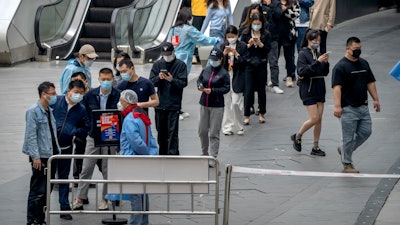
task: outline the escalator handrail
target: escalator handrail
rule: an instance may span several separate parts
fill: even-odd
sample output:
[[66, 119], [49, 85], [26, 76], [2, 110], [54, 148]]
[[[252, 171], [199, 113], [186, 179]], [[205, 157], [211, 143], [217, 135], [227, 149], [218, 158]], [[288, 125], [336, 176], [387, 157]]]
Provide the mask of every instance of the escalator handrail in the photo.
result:
[[119, 49], [118, 48], [116, 41], [115, 29], [116, 27], [116, 20], [119, 13], [122, 10], [130, 8], [134, 9], [136, 5], [141, 1], [139, 0], [134, 0], [132, 3], [126, 6], [114, 9], [112, 13], [110, 24], [111, 43], [111, 45], [115, 52], [119, 52], [123, 51]]
[[145, 6], [138, 8], [136, 8], [130, 12], [128, 30], [128, 39], [130, 47], [132, 51], [133, 52], [137, 54], [141, 51], [137, 49], [136, 50], [135, 43], [133, 36], [134, 26], [134, 21], [135, 15], [137, 11], [152, 7], [154, 6], [157, 1], [158, 0], [152, 0], [152, 2], [151, 2]]
[[35, 16], [34, 27], [34, 31], [35, 41], [38, 48], [42, 51], [46, 50], [46, 48], [42, 46], [41, 39], [40, 41], [39, 28], [39, 24], [42, 12], [44, 8], [53, 6], [61, 3], [64, 0], [59, 0], [53, 3], [48, 4], [39, 6], [39, 7], [36, 12]]

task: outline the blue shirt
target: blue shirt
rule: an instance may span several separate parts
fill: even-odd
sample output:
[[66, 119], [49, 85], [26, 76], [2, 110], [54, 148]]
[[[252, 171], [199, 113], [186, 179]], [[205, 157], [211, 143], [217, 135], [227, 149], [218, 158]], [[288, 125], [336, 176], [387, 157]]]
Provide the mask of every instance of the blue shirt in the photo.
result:
[[230, 4], [226, 8], [222, 8], [218, 7], [217, 8], [213, 8], [213, 4], [210, 4], [208, 8], [207, 9], [207, 13], [200, 32], [204, 33], [206, 29], [210, 22], [210, 29], [222, 29], [222, 27], [228, 25], [232, 25], [234, 24], [233, 19], [233, 17]]
[[[26, 112], [26, 123], [25, 136], [22, 151], [24, 154], [29, 155], [32, 159], [47, 158], [51, 157], [53, 154], [53, 150], [52, 137], [49, 125], [48, 116], [49, 112], [50, 114], [52, 128], [54, 137], [56, 137], [57, 137], [57, 133], [56, 122], [50, 107], [48, 112], [45, 110], [39, 101], [31, 106]], [[59, 153], [59, 145], [57, 139], [58, 138], [54, 138], [58, 149], [55, 151]]]
[[101, 110], [105, 110], [106, 109], [106, 105], [109, 94], [110, 96], [111, 91], [109, 91], [105, 96], [101, 90], [100, 90], [99, 94], [100, 98], [100, 108]]

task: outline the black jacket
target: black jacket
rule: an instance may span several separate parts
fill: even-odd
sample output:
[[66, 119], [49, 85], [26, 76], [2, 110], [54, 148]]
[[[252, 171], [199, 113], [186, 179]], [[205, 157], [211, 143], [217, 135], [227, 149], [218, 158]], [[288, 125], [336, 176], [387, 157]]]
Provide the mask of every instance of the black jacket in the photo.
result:
[[[267, 64], [267, 60], [268, 54], [271, 48], [271, 34], [267, 31], [265, 30], [263, 34], [261, 36], [261, 42], [265, 45], [261, 48], [253, 45], [249, 48], [247, 48], [248, 54], [247, 55], [246, 60], [249, 64], [253, 64], [252, 62], [257, 61], [254, 59], [258, 60], [260, 64]], [[249, 33], [243, 33], [241, 37], [241, 41], [245, 42], [247, 47], [247, 44], [251, 37], [251, 31], [247, 32]]]
[[[232, 73], [233, 71], [232, 83], [231, 83], [233, 91], [236, 93], [240, 93], [244, 92], [244, 82], [246, 64], [247, 52], [247, 47], [246, 43], [243, 42], [238, 40], [236, 44], [236, 50], [239, 54], [238, 58], [234, 57], [233, 69]], [[226, 55], [224, 61], [224, 67], [228, 72], [229, 66], [229, 57], [230, 56]], [[225, 41], [226, 42], [221, 45], [221, 50], [223, 51], [225, 47], [226, 46], [230, 44]]]
[[299, 90], [300, 97], [303, 101], [313, 99], [318, 99], [325, 98], [326, 90], [324, 77], [328, 76], [329, 70], [329, 63], [322, 63], [317, 60], [321, 54], [318, 51], [314, 59], [312, 51], [308, 48], [303, 48], [300, 52], [298, 57], [297, 66], [297, 71], [301, 84]]
[[209, 107], [224, 107], [224, 94], [228, 93], [230, 89], [230, 81], [228, 72], [221, 66], [215, 67], [207, 66], [201, 73], [197, 81], [197, 87], [202, 86], [205, 88], [211, 88], [211, 93], [207, 94], [203, 91], [199, 103], [204, 106]]
[[[149, 79], [153, 82], [154, 86], [158, 88], [157, 92], [159, 99], [159, 105], [155, 107], [156, 109], [175, 110], [181, 110], [181, 105], [183, 92], [183, 88], [187, 86], [187, 69], [186, 64], [182, 61], [176, 58], [171, 62], [167, 62], [162, 58], [153, 64], [153, 66], [151, 70]], [[162, 69], [166, 69], [173, 76], [173, 80], [170, 82], [166, 80], [159, 78], [159, 74]]]
[[[89, 132], [89, 136], [93, 138], [93, 129], [92, 125], [93, 125], [92, 111], [95, 110], [100, 109], [100, 87], [91, 90], [84, 96], [82, 104], [85, 106], [88, 118], [88, 124], [90, 128]], [[106, 105], [106, 109], [117, 109], [117, 103], [119, 102], [120, 96], [120, 92], [118, 89], [112, 88], [110, 95], [108, 97]]]

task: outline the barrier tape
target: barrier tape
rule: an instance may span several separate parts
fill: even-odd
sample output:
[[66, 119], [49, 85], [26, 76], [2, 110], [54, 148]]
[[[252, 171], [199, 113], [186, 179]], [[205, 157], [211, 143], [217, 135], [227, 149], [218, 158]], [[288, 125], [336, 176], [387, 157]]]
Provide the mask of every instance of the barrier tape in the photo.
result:
[[323, 177], [343, 177], [366, 178], [391, 178], [398, 179], [400, 178], [400, 174], [373, 174], [351, 173], [345, 173], [325, 172], [303, 171], [283, 170], [261, 169], [244, 167], [236, 166], [232, 166], [232, 172], [241, 173], [255, 174], [272, 175], [295, 176], [300, 176]]

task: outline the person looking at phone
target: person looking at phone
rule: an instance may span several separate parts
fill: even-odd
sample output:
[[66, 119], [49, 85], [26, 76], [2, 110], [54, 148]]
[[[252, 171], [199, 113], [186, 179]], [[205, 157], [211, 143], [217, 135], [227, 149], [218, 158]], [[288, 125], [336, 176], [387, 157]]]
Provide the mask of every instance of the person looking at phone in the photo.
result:
[[157, 140], [159, 145], [159, 155], [179, 155], [179, 140], [178, 136], [179, 126], [179, 115], [182, 105], [183, 90], [187, 85], [187, 68], [185, 63], [175, 57], [174, 47], [171, 43], [167, 42], [162, 45], [161, 52], [162, 58], [153, 64], [149, 78], [157, 89], [157, 93], [159, 98], [159, 104], [155, 108], [155, 116], [156, 128], [158, 132]]

